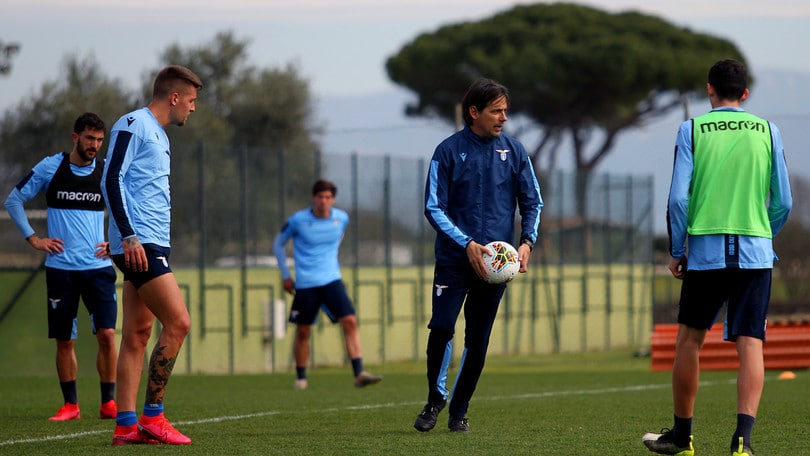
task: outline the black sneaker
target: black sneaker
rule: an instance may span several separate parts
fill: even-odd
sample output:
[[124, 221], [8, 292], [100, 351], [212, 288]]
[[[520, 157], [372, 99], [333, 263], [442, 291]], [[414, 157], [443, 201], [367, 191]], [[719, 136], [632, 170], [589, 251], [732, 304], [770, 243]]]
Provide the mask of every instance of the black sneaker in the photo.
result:
[[675, 443], [673, 436], [673, 431], [667, 429], [663, 429], [661, 434], [651, 433], [647, 433], [642, 437], [642, 441], [647, 448], [654, 453], [666, 455], [687, 456], [694, 456], [694, 448], [692, 442], [693, 438], [690, 434], [689, 441], [685, 446], [681, 446]]
[[439, 413], [446, 405], [446, 400], [439, 403], [427, 403], [416, 419], [414, 426], [415, 429], [421, 432], [426, 432], [431, 430], [435, 427]]
[[471, 431], [470, 430], [467, 417], [457, 418], [453, 416], [450, 416], [448, 422], [448, 427], [451, 432], [455, 432], [468, 433]]

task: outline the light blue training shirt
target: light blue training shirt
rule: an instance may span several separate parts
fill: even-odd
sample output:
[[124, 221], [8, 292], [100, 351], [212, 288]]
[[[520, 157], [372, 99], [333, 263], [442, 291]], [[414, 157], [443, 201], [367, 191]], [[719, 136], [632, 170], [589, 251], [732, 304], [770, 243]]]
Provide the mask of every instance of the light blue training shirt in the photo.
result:
[[102, 190], [110, 212], [109, 239], [112, 254], [123, 254], [122, 240], [136, 236], [142, 244], [150, 243], [170, 248], [170, 189], [169, 182], [171, 154], [169, 140], [163, 128], [148, 108], [144, 107], [121, 117], [112, 127], [109, 146], [102, 184]]
[[341, 279], [338, 253], [350, 217], [344, 210], [332, 207], [329, 218], [317, 218], [311, 208], [298, 211], [289, 218], [274, 241], [274, 251], [283, 279], [291, 278], [291, 274], [286, 261], [285, 245], [292, 238], [296, 273], [295, 282], [296, 289], [302, 289], [322, 286]]
[[[776, 256], [771, 238], [741, 235], [732, 236], [721, 234], [703, 235], [687, 235], [687, 216], [694, 162], [693, 157], [693, 148], [692, 119], [681, 123], [677, 134], [673, 174], [669, 197], [667, 220], [671, 244], [671, 257], [682, 258], [686, 253], [688, 236], [688, 256], [687, 269], [692, 270], [708, 270], [735, 267], [746, 269], [771, 269]], [[770, 195], [768, 210], [772, 236], [776, 236], [786, 222], [792, 206], [792, 199], [782, 139], [778, 127], [769, 121], [772, 138], [772, 157]], [[720, 109], [744, 111], [740, 108], [724, 107]]]
[[[45, 263], [47, 267], [66, 270], [93, 270], [111, 266], [111, 260], [96, 258], [97, 244], [104, 242], [104, 212], [97, 210], [55, 208], [49, 207], [47, 213], [48, 237], [62, 239], [64, 251], [55, 255], [48, 254]], [[32, 170], [11, 192], [5, 202], [9, 215], [25, 239], [36, 233], [25, 214], [24, 204], [41, 192], [46, 192], [53, 177], [64, 159], [64, 154], [61, 152], [42, 159]], [[94, 158], [92, 163], [86, 166], [81, 166], [70, 163], [70, 169], [76, 176], [88, 176], [94, 172], [97, 162]]]

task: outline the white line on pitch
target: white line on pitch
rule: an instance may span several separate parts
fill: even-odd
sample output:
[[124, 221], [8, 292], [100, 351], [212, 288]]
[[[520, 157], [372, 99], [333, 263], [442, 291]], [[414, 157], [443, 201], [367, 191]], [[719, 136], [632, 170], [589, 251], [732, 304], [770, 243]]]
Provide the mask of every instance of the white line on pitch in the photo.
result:
[[[242, 420], [284, 414], [301, 414], [339, 412], [357, 410], [366, 410], [417, 405], [422, 405], [423, 401], [415, 402], [389, 403], [327, 408], [315, 411], [311, 410], [303, 411], [270, 411], [208, 418], [193, 420], [172, 422], [177, 425], [190, 425]], [[661, 384], [639, 385], [620, 387], [555, 391], [504, 396], [492, 396], [476, 397], [476, 400], [487, 400], [492, 401], [537, 398], [557, 397], [581, 395], [590, 395], [610, 393], [618, 393], [670, 388], [670, 382]], [[0, 441], [0, 447], [21, 444], [63, 440], [102, 434], [108, 434], [112, 430], [96, 430], [33, 438]], [[723, 381], [700, 382], [700, 386], [709, 386], [721, 384], [735, 383], [735, 379]]]

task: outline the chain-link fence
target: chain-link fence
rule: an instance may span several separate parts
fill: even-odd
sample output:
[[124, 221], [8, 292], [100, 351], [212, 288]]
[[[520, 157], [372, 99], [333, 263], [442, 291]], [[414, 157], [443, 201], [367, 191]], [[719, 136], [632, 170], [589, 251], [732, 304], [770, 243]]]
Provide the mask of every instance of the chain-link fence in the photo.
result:
[[[272, 250], [273, 239], [289, 215], [311, 203], [311, 184], [318, 178], [332, 180], [338, 187], [336, 206], [349, 211], [351, 221], [340, 252], [346, 286], [358, 309], [365, 360], [370, 363], [423, 358], [429, 317], [434, 234], [423, 214], [424, 186], [429, 157], [421, 158], [307, 153], [245, 148], [211, 149], [199, 145], [173, 149], [172, 178], [172, 262], [191, 311], [194, 327], [186, 345], [188, 371], [270, 371], [290, 369], [292, 335], [285, 332], [286, 309]], [[493, 335], [491, 351], [506, 353], [533, 353], [603, 349], [615, 346], [647, 346], [652, 323], [653, 245], [653, 184], [651, 176], [593, 175], [583, 198], [571, 172], [538, 176], [545, 205], [541, 216], [540, 239], [531, 258], [530, 271], [509, 285]], [[0, 249], [5, 270], [35, 269], [43, 257], [30, 249], [7, 218], [0, 222]], [[320, 322], [313, 338], [313, 364], [345, 362], [339, 328]], [[4, 309], [14, 308], [14, 300], [39, 299], [36, 286], [19, 281], [4, 296]], [[43, 202], [33, 201], [29, 208], [41, 210]]]

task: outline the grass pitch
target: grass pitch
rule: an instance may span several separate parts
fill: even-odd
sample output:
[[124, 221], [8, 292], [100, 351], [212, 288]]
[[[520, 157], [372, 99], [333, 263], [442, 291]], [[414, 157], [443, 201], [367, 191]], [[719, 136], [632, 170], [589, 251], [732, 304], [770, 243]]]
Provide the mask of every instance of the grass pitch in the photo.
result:
[[[17, 377], [5, 374], [0, 395], [0, 455], [60, 454], [81, 455], [118, 454], [166, 454], [247, 455], [259, 454], [380, 455], [468, 454], [473, 455], [649, 455], [641, 442], [642, 434], [672, 425], [670, 374], [650, 371], [648, 358], [636, 358], [628, 349], [609, 352], [536, 356], [490, 357], [468, 412], [472, 433], [465, 435], [452, 434], [446, 429], [447, 411], [443, 411], [433, 432], [419, 433], [411, 427], [426, 398], [424, 363], [395, 363], [367, 367], [386, 376], [381, 384], [363, 389], [353, 388], [349, 367], [316, 368], [310, 372], [310, 389], [301, 392], [292, 390], [293, 374], [217, 376], [175, 375], [168, 387], [166, 411], [175, 426], [194, 440], [190, 446], [111, 447], [113, 421], [97, 419], [98, 395], [97, 377], [84, 375], [78, 380], [82, 420], [58, 423], [47, 421], [61, 403], [58, 382], [54, 376]], [[777, 380], [778, 372], [768, 372], [763, 399], [753, 437], [756, 454], [770, 455], [803, 454], [807, 451], [808, 420], [806, 399], [810, 390], [810, 373], [801, 371], [794, 380]], [[735, 423], [735, 372], [703, 372], [694, 426], [696, 453], [703, 455], [726, 454]]]

